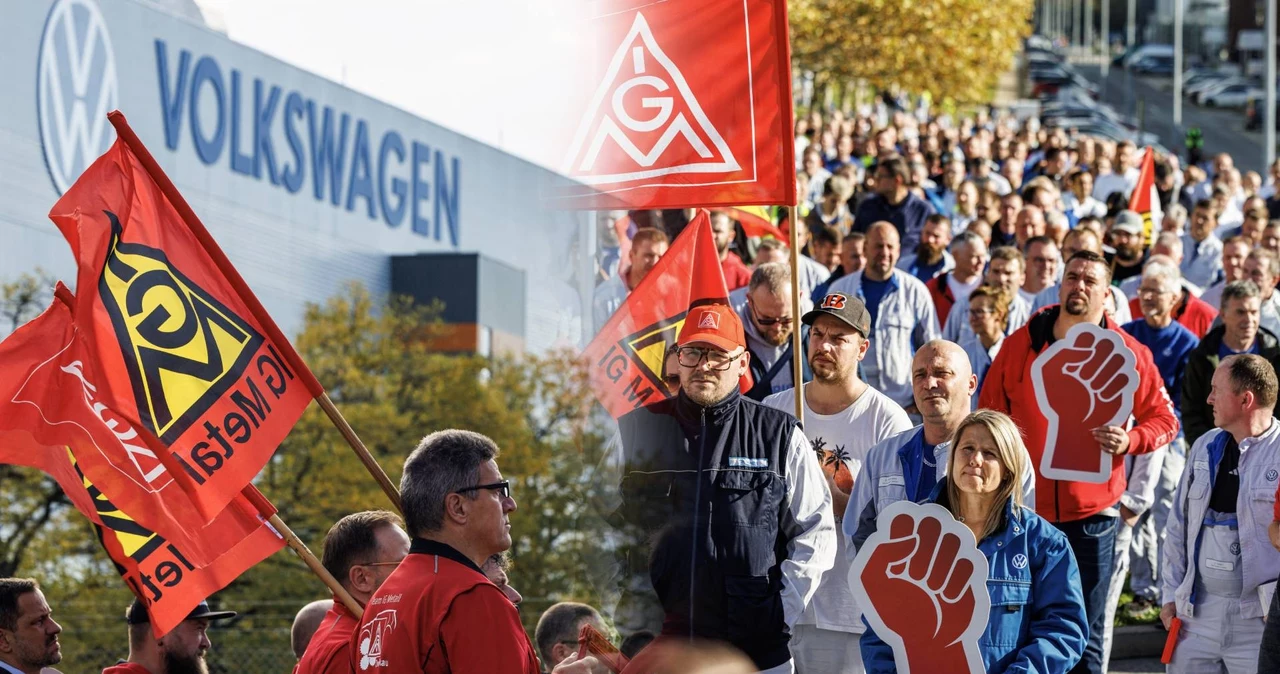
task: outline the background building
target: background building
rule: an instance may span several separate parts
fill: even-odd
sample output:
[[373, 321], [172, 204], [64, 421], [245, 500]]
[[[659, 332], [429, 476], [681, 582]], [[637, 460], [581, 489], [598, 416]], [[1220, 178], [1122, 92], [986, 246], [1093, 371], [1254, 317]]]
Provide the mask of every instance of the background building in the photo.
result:
[[[448, 308], [450, 317], [473, 317], [463, 334], [472, 334], [477, 351], [492, 345], [537, 351], [582, 343], [582, 316], [590, 316], [594, 236], [586, 215], [544, 209], [539, 198], [561, 180], [556, 174], [232, 41], [208, 24], [194, 3], [174, 0], [0, 0], [7, 38], [0, 46], [0, 91], [4, 91], [4, 115], [0, 115], [0, 281], [41, 268], [74, 285], [74, 264], [67, 246], [46, 215], [57, 198], [115, 138], [104, 114], [120, 109], [281, 326], [292, 335], [299, 327], [305, 303], [322, 301], [357, 280], [376, 293], [395, 292], [476, 303]], [[393, 276], [393, 258], [412, 259], [417, 271]], [[431, 87], [431, 82], [405, 82], [406, 87]], [[474, 268], [476, 274], [457, 276], [458, 268]]]

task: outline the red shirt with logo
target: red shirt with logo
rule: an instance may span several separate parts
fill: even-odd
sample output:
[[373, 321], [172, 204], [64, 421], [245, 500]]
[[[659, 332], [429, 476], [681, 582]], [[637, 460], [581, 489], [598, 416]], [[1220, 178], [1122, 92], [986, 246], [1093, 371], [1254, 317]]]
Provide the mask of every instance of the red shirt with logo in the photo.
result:
[[473, 562], [447, 544], [415, 538], [409, 554], [370, 600], [350, 642], [351, 671], [360, 674], [482, 674], [541, 674], [535, 651], [522, 626], [516, 608]]
[[140, 664], [125, 662], [107, 668], [103, 670], [102, 674], [152, 674], [149, 670]]
[[333, 607], [328, 611], [309, 644], [302, 658], [294, 669], [292, 674], [350, 674], [351, 670], [350, 648], [353, 634], [359, 621], [341, 602], [335, 598]]

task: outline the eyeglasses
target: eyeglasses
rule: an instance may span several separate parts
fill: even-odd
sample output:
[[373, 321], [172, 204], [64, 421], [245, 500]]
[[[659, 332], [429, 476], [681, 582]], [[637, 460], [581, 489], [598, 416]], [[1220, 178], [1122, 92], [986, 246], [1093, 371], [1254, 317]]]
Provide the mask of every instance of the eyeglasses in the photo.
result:
[[472, 486], [457, 490], [455, 493], [462, 494], [473, 491], [480, 490], [491, 490], [498, 491], [501, 498], [510, 498], [510, 483], [507, 479], [503, 481], [489, 484]]
[[677, 352], [678, 363], [683, 367], [693, 368], [698, 367], [705, 358], [710, 369], [714, 371], [725, 371], [729, 369], [733, 361], [742, 353], [726, 353], [720, 350], [695, 347], [681, 347]]
[[390, 562], [374, 562], [362, 564], [357, 564], [354, 566], [366, 566], [370, 567], [387, 566], [397, 567], [401, 564], [403, 560], [398, 561]]
[[771, 326], [777, 324], [790, 325], [793, 321], [793, 317], [779, 317], [775, 318], [771, 317], [761, 317], [755, 310], [752, 302], [748, 301], [747, 304], [751, 315], [754, 321], [764, 326]]

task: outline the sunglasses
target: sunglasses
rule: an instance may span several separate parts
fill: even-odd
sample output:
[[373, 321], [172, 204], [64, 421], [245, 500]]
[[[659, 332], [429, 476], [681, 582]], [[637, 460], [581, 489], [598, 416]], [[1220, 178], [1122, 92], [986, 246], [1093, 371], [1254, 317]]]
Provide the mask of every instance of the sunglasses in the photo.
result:
[[507, 479], [503, 481], [489, 484], [472, 486], [457, 490], [455, 493], [462, 494], [473, 491], [482, 490], [489, 490], [498, 491], [501, 498], [510, 498], [510, 483]]

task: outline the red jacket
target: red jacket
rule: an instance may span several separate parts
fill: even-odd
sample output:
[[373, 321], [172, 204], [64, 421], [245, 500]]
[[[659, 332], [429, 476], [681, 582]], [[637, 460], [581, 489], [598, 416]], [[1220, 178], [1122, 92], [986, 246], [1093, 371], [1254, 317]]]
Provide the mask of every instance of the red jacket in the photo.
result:
[[308, 646], [302, 658], [293, 671], [293, 674], [348, 674], [352, 672], [350, 655], [351, 637], [359, 620], [335, 597], [333, 607], [328, 611]]
[[[1212, 326], [1218, 314], [1217, 310], [1207, 303], [1194, 296], [1189, 292], [1183, 289], [1183, 301], [1174, 308], [1173, 315], [1174, 319], [1202, 340]], [[1137, 320], [1142, 317], [1139, 299], [1135, 297], [1130, 300], [1130, 308], [1132, 316]]]
[[[1035, 357], [1049, 345], [1060, 307], [1052, 306], [1037, 314], [1024, 326], [1006, 339], [984, 380], [978, 407], [1000, 411], [1010, 415], [1020, 429], [1036, 473], [1036, 513], [1052, 522], [1069, 522], [1089, 517], [1117, 504], [1126, 486], [1122, 455], [1113, 457], [1111, 477], [1106, 484], [1051, 480], [1040, 475], [1039, 465], [1043, 454], [1048, 422], [1038, 407], [1031, 376], [1031, 368]], [[1129, 431], [1129, 453], [1138, 454], [1150, 452], [1169, 443], [1177, 435], [1178, 423], [1160, 374], [1148, 349], [1122, 330], [1107, 316], [1105, 327], [1120, 334], [1136, 358], [1140, 383], [1134, 397], [1133, 416], [1137, 422]]]
[[151, 672], [140, 664], [125, 662], [107, 668], [103, 670], [102, 674], [151, 674]]
[[474, 674], [540, 674], [536, 653], [524, 630], [515, 607], [472, 561], [450, 546], [434, 541], [414, 538], [409, 555], [384, 582], [367, 606], [350, 644], [351, 670], [363, 674]]
[[929, 292], [936, 310], [940, 326], [945, 326], [947, 319], [956, 299], [948, 284], [950, 272], [945, 272], [924, 283]]
[[731, 251], [728, 251], [725, 258], [721, 263], [723, 275], [727, 286], [730, 291], [743, 287], [749, 284], [751, 275], [751, 271], [742, 260], [741, 258]]

